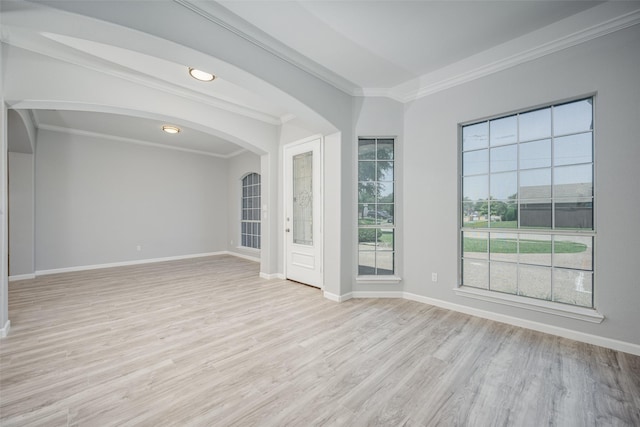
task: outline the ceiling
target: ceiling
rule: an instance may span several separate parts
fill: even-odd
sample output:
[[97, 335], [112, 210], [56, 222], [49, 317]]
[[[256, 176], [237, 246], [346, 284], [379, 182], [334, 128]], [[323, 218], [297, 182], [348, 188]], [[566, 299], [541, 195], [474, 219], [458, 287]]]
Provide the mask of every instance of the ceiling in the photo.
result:
[[82, 111], [64, 110], [34, 110], [33, 115], [36, 125], [39, 129], [69, 132], [90, 136], [105, 136], [117, 141], [142, 144], [227, 158], [245, 151], [236, 145], [218, 137], [179, 124], [180, 132], [176, 134], [169, 134], [162, 131], [162, 125], [174, 125], [176, 124], [144, 118], [117, 114]]
[[[440, 91], [442, 81], [449, 81], [449, 87], [459, 80], [451, 80], [452, 73], [475, 78], [474, 70], [498, 70], [497, 65], [506, 60], [527, 51], [533, 58], [536, 48], [548, 49], [554, 40], [566, 40], [590, 26], [635, 9], [634, 24], [638, 22], [639, 2], [611, 2], [635, 4], [620, 12], [601, 13], [592, 11], [589, 19], [580, 18], [604, 2], [572, 0], [568, 1], [449, 1], [357, 0], [313, 1], [245, 0], [241, 1], [173, 0], [174, 4], [213, 18], [238, 35], [330, 83], [351, 95], [387, 96], [406, 103], [425, 82]], [[149, 85], [163, 85], [175, 94], [274, 125], [289, 121], [294, 116], [285, 107], [246, 88], [246, 77], [228, 74], [206, 85], [187, 77], [185, 65], [167, 61], [159, 55], [73, 37], [63, 31], [55, 32], [55, 23], [29, 19], [28, 13], [21, 14], [20, 2], [2, 2], [3, 41], [88, 67], [98, 67], [107, 72]], [[120, 140], [148, 143], [223, 157], [228, 157], [242, 151], [238, 146], [211, 135], [186, 127], [177, 135], [166, 135], [159, 131], [163, 123], [156, 120], [96, 112], [40, 110], [31, 115], [42, 129], [74, 129], [79, 132], [111, 135]], [[44, 0], [39, 2], [55, 7], [62, 7], [65, 2]], [[411, 92], [397, 90], [403, 86]], [[155, 9], [149, 9], [150, 18]]]
[[235, 14], [308, 59], [327, 68], [360, 88], [389, 88], [426, 74], [544, 27], [601, 3], [592, 1], [361, 1], [354, 0], [330, 1], [277, 1], [261, 0], [231, 1], [224, 0], [219, 3]]

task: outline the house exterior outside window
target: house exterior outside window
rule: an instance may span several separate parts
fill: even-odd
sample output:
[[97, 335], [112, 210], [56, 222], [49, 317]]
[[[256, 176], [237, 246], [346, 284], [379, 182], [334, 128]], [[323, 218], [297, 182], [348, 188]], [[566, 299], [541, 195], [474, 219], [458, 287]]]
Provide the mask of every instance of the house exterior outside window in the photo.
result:
[[358, 276], [392, 276], [396, 274], [396, 264], [395, 175], [395, 140], [391, 138], [359, 138], [358, 143]]
[[587, 98], [468, 124], [461, 126], [460, 267], [461, 286], [590, 308], [594, 307], [593, 293], [594, 281], [594, 141], [593, 98]]
[[242, 197], [241, 220], [241, 246], [247, 248], [260, 249], [261, 245], [261, 178], [259, 174], [255, 173], [251, 173], [242, 178]]

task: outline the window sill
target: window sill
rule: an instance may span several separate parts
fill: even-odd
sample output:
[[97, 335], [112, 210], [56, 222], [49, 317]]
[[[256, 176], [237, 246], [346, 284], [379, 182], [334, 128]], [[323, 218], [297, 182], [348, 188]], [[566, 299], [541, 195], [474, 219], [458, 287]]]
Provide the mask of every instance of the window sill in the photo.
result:
[[398, 284], [403, 278], [396, 276], [356, 276], [356, 282], [362, 284]]
[[459, 287], [453, 289], [456, 294], [465, 297], [492, 302], [509, 306], [565, 317], [592, 323], [601, 323], [605, 317], [594, 309], [568, 305], [547, 301], [539, 300], [513, 295], [499, 293], [485, 290], [466, 287]]

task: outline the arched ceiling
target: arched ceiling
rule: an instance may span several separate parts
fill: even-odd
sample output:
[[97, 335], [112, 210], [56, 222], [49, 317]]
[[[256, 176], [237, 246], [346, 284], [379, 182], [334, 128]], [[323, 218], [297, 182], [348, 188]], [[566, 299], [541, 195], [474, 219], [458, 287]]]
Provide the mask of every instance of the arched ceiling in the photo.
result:
[[178, 126], [181, 131], [176, 134], [170, 134], [162, 131], [162, 127], [166, 125], [175, 126], [174, 122], [122, 114], [88, 111], [39, 109], [32, 112], [36, 127], [41, 130], [49, 130], [63, 132], [72, 132], [78, 134], [92, 136], [101, 136], [120, 141], [153, 146], [225, 158], [232, 157], [246, 150], [227, 140], [182, 124]]
[[[0, 19], [2, 24], [4, 92], [6, 101], [12, 108], [35, 111], [31, 114], [37, 126], [47, 129], [72, 131], [113, 137], [134, 142], [148, 143], [223, 157], [228, 157], [248, 149], [260, 154], [271, 151], [277, 145], [278, 129], [282, 124], [299, 116], [307, 116], [309, 128], [317, 132], [331, 130], [327, 122], [303, 104], [252, 75], [211, 56], [182, 45], [120, 26], [36, 4], [18, 1], [1, 4]], [[211, 82], [202, 82], [194, 79], [187, 73], [190, 66], [214, 73], [217, 78]], [[159, 129], [163, 123], [178, 125], [183, 131], [169, 139]]]

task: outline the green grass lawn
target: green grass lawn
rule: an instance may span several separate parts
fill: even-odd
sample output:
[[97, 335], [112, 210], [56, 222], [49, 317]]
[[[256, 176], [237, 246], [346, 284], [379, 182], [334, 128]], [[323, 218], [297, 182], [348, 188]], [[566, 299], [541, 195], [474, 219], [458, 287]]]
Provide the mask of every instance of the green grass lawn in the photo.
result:
[[[491, 228], [517, 228], [517, 221], [496, 221], [491, 223]], [[478, 221], [474, 222], [465, 223], [464, 226], [466, 228], [488, 228], [488, 221]]]
[[[551, 249], [552, 245], [551, 241], [543, 241], [520, 239], [520, 253], [551, 253]], [[517, 239], [491, 239], [491, 252], [496, 253], [517, 253]], [[555, 253], [577, 253], [586, 251], [587, 246], [581, 243], [565, 241], [557, 241], [555, 244]], [[487, 240], [475, 238], [464, 238], [464, 252], [487, 252]]]
[[379, 241], [393, 247], [393, 241], [394, 233], [392, 232], [388, 232], [382, 231], [382, 235]]

